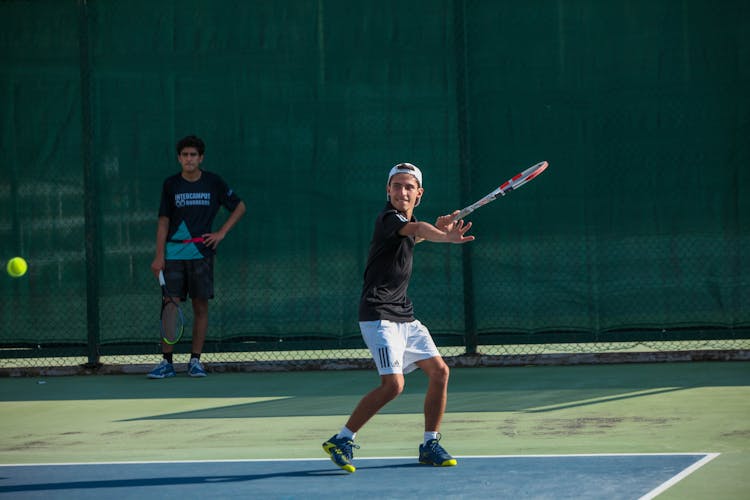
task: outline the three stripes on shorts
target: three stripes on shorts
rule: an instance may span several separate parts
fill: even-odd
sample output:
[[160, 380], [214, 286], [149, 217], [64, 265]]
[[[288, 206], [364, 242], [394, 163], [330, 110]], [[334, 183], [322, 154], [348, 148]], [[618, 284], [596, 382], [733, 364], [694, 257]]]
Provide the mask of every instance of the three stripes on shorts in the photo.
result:
[[397, 359], [392, 365], [391, 363], [389, 351], [387, 347], [382, 347], [377, 349], [378, 359], [379, 365], [381, 368], [385, 368], [393, 366], [394, 367], [398, 367], [401, 365]]

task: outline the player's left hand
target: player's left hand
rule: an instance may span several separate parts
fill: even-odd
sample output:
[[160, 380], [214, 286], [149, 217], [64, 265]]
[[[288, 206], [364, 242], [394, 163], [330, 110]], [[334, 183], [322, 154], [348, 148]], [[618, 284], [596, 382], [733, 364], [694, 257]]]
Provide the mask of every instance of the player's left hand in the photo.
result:
[[459, 219], [455, 224], [451, 224], [451, 228], [447, 232], [448, 237], [450, 242], [455, 243], [464, 243], [472, 241], [476, 238], [473, 235], [467, 236], [465, 234], [472, 226], [472, 221], [465, 224], [463, 219]]
[[206, 246], [213, 249], [216, 249], [218, 245], [224, 238], [225, 234], [218, 232], [208, 233], [202, 235], [202, 237]]

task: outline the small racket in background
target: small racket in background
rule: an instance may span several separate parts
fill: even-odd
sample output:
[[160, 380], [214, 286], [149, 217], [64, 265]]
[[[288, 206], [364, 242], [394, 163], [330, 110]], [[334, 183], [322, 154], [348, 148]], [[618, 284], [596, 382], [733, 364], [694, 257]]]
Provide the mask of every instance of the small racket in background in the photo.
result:
[[542, 161], [518, 174], [504, 183], [498, 188], [477, 201], [461, 210], [453, 219], [455, 221], [463, 218], [475, 210], [516, 189], [533, 179], [544, 171], [548, 166], [548, 162]]
[[163, 271], [159, 271], [159, 281], [162, 292], [162, 302], [160, 318], [160, 328], [162, 340], [167, 344], [174, 345], [179, 341], [183, 334], [185, 321], [183, 313], [180, 306], [168, 292], [165, 281]]

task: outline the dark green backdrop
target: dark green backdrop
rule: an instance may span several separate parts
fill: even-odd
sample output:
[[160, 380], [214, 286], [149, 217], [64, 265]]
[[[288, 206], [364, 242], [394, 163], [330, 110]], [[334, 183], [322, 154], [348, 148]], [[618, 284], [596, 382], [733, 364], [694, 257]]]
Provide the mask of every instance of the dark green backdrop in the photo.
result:
[[0, 279], [0, 345], [82, 345], [92, 357], [117, 344], [154, 344], [160, 292], [150, 272], [161, 180], [178, 169], [173, 145], [180, 136], [196, 133], [208, 143], [204, 168], [220, 173], [248, 204], [248, 214], [219, 248], [209, 341], [316, 339], [308, 345], [360, 345], [355, 313], [373, 219], [383, 203], [387, 170], [398, 161], [411, 161], [424, 169], [426, 194], [416, 216], [429, 220], [475, 200], [521, 169], [545, 159], [550, 169], [522, 190], [474, 214], [476, 242], [466, 246], [419, 244], [410, 292], [418, 316], [445, 344], [470, 345], [519, 338], [616, 340], [640, 331], [661, 338], [745, 335], [750, 323], [750, 97], [750, 3], [743, 1], [564, 0], [232, 1], [220, 0], [0, 1], [0, 237], [3, 263], [16, 254], [28, 258], [31, 271], [22, 279]]

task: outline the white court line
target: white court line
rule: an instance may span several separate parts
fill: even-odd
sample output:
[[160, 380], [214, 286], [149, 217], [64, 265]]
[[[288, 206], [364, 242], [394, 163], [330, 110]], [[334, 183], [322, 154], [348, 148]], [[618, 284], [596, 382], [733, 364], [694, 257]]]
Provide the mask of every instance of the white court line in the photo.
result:
[[[258, 459], [229, 459], [142, 461], [79, 462], [39, 463], [0, 464], [0, 467], [65, 466], [98, 465], [182, 464], [221, 463], [281, 462], [316, 461], [331, 461], [328, 457], [315, 457], [313, 458], [280, 458]], [[705, 457], [688, 468], [669, 482], [663, 484], [673, 484], [720, 455], [719, 453], [705, 452], [675, 452], [673, 453], [611, 453], [589, 454], [540, 454], [518, 455], [455, 455], [456, 459], [465, 458], [558, 458], [581, 457], [654, 456], [674, 456], [705, 455]], [[356, 461], [375, 460], [395, 460], [414, 459], [414, 455], [404, 456], [362, 457], [358, 457]], [[650, 499], [654, 496], [644, 496], [643, 499]]]
[[712, 460], [719, 456], [719, 453], [711, 453], [702, 459], [665, 482], [661, 485], [640, 498], [639, 500], [650, 500], [652, 499], [689, 475]]

